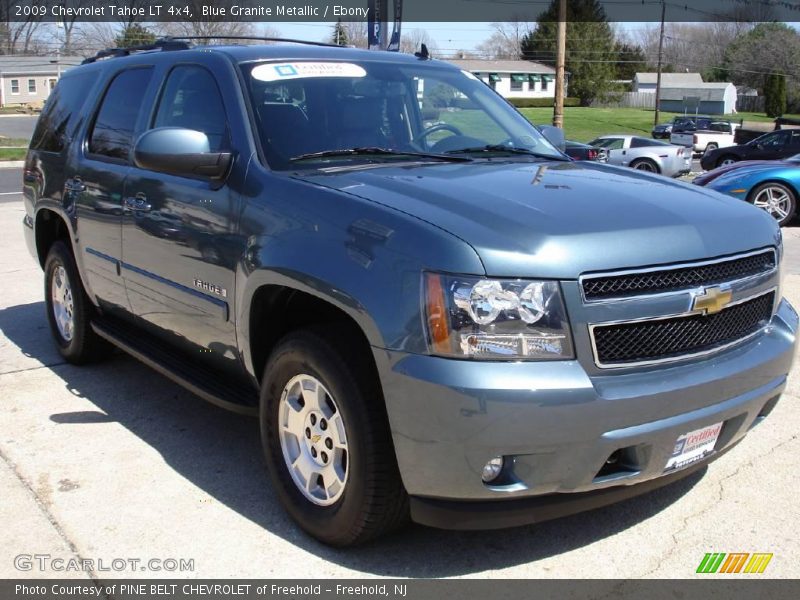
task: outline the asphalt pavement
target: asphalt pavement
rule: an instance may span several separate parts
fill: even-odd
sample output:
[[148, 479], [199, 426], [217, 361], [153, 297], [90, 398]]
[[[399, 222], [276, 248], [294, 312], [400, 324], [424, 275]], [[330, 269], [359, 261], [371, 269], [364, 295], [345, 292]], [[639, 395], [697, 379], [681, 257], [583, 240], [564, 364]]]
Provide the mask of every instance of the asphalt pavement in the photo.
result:
[[[168, 559], [183, 560], [185, 569], [165, 574], [178, 577], [304, 578], [319, 577], [641, 578], [691, 578], [706, 552], [766, 552], [775, 554], [763, 577], [797, 577], [800, 554], [800, 504], [797, 500], [797, 458], [800, 454], [800, 383], [795, 365], [785, 396], [767, 421], [754, 429], [742, 443], [707, 468], [672, 486], [613, 506], [540, 525], [496, 532], [446, 532], [415, 526], [362, 548], [335, 551], [310, 539], [289, 520], [277, 502], [263, 465], [256, 422], [213, 407], [120, 352], [97, 365], [77, 367], [64, 363], [51, 341], [44, 310], [41, 269], [27, 251], [22, 236], [23, 209], [18, 197], [0, 205], [0, 489], [0, 578], [109, 576], [101, 570], [115, 559], [145, 561], [114, 572], [114, 576], [159, 577], [166, 572], [147, 569]], [[785, 279], [784, 294], [800, 306], [800, 231], [790, 227], [785, 234], [790, 274]], [[28, 571], [18, 557], [36, 554], [65, 559], [82, 558], [85, 568], [59, 572], [47, 563], [34, 563]], [[0, 192], [17, 191], [18, 176], [0, 171]]]
[[0, 136], [12, 138], [23, 138], [28, 139], [32, 136], [35, 124], [38, 116], [16, 116], [0, 115]]

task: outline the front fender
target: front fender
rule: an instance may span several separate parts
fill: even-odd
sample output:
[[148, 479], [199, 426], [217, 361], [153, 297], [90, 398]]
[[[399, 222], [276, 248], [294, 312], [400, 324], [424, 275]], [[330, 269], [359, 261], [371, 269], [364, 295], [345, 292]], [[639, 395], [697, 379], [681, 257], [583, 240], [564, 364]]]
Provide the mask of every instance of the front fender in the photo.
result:
[[242, 228], [247, 236], [245, 253], [237, 271], [236, 296], [237, 334], [246, 367], [255, 376], [250, 348], [250, 328], [253, 299], [262, 286], [280, 286], [309, 294], [327, 302], [349, 315], [360, 326], [371, 346], [413, 353], [425, 353], [427, 348], [420, 309], [422, 272], [428, 270], [484, 275], [485, 271], [477, 254], [471, 246], [442, 229], [409, 215], [353, 195], [286, 176], [272, 174], [259, 167], [252, 171], [243, 200]]

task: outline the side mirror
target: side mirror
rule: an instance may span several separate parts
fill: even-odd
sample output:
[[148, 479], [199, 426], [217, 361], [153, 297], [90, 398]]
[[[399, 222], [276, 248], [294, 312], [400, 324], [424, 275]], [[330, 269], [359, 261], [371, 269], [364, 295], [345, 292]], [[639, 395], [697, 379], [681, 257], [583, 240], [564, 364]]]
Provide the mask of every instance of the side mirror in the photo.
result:
[[139, 137], [134, 147], [134, 162], [137, 167], [144, 169], [180, 176], [204, 177], [218, 182], [224, 180], [229, 170], [233, 155], [227, 152], [210, 152], [209, 140], [205, 133], [188, 129], [173, 127], [164, 127], [147, 131]]
[[560, 128], [552, 126], [541, 126], [540, 131], [548, 141], [562, 152], [564, 152], [566, 147], [565, 142], [565, 136], [563, 130]]

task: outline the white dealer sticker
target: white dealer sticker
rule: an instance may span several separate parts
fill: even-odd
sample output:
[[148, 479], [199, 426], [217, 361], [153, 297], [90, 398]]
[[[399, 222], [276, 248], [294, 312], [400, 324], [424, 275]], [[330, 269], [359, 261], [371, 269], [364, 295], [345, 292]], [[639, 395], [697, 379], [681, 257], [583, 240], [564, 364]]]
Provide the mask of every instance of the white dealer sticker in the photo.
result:
[[668, 460], [665, 467], [664, 471], [679, 469], [704, 458], [708, 455], [712, 453], [723, 424], [724, 423], [720, 422], [682, 435], [676, 440], [672, 455]]
[[350, 63], [332, 62], [325, 63], [315, 62], [298, 62], [294, 63], [266, 64], [258, 66], [251, 72], [253, 78], [260, 81], [269, 82], [304, 78], [333, 77], [361, 78], [366, 76], [366, 71], [358, 65]]

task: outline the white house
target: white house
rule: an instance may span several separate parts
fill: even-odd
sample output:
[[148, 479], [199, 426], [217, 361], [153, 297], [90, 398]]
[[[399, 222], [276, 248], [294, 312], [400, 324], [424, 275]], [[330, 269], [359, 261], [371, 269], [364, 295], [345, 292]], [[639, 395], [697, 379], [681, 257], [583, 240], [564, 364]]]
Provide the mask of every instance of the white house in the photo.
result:
[[668, 112], [696, 112], [706, 114], [731, 114], [736, 112], [737, 96], [737, 89], [731, 82], [711, 82], [682, 87], [664, 87], [662, 84], [660, 110]]
[[6, 106], [20, 104], [38, 104], [46, 100], [61, 74], [69, 68], [79, 64], [84, 58], [76, 56], [11, 56], [0, 56], [0, 106]]
[[[661, 88], [669, 87], [672, 88], [678, 87], [691, 86], [704, 83], [702, 77], [699, 73], [662, 73]], [[644, 72], [635, 74], [632, 84], [632, 91], [637, 92], [649, 92], [654, 93], [656, 89], [657, 79], [657, 73]]]
[[465, 71], [471, 72], [489, 85], [504, 97], [509, 98], [555, 98], [555, 69], [537, 62], [520, 60], [490, 60], [450, 59], [446, 61]]

